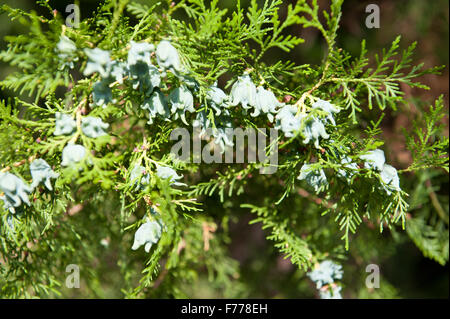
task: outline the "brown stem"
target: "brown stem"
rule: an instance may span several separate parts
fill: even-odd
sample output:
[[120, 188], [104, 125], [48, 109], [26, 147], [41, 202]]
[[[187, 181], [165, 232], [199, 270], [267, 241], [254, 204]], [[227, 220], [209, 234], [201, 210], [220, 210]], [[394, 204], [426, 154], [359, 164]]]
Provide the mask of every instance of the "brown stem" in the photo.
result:
[[430, 180], [428, 178], [425, 183], [429, 192], [429, 195], [433, 206], [440, 217], [448, 226], [449, 223], [449, 219], [441, 205], [438, 198], [436, 194], [433, 190], [432, 185]]

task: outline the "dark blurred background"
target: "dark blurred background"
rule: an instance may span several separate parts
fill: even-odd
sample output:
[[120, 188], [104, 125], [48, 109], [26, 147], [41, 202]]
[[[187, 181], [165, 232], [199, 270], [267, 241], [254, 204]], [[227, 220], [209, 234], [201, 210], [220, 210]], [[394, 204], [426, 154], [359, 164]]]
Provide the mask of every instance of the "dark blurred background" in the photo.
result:
[[[382, 48], [387, 47], [398, 34], [403, 35], [401, 44], [404, 48], [414, 41], [418, 42], [414, 63], [423, 62], [426, 67], [449, 64], [449, 0], [426, 1], [422, 0], [402, 0], [366, 1], [346, 0], [343, 6], [343, 14], [337, 44], [354, 55], [359, 55], [361, 39], [366, 39], [368, 52], [380, 53]], [[251, 216], [244, 216], [231, 227], [233, 241], [230, 248], [232, 256], [241, 262], [243, 276], [251, 280], [251, 273], [258, 272], [260, 276], [254, 278], [267, 278], [267, 284], [260, 284], [260, 289], [254, 292], [253, 297], [279, 297], [292, 296], [289, 291], [283, 291], [283, 280], [293, 278], [283, 275], [292, 271], [292, 265], [287, 261], [282, 259], [271, 247], [272, 243], [266, 241], [260, 225], [248, 225]], [[414, 298], [449, 297], [449, 271], [448, 264], [444, 267], [431, 260], [424, 258], [414, 244], [409, 241], [395, 247], [401, 254], [394, 253], [383, 268], [383, 274], [398, 291], [400, 296]], [[299, 64], [320, 64], [323, 58], [325, 46], [322, 39], [316, 30], [296, 27], [289, 31], [300, 35], [306, 40], [288, 54], [274, 48], [266, 58], [268, 63], [282, 59], [289, 59]], [[404, 169], [410, 160], [410, 155], [405, 149], [401, 132], [401, 128], [410, 124], [407, 117], [400, 114], [388, 115], [384, 121], [384, 138], [388, 143], [387, 148], [393, 151], [389, 156], [394, 166]], [[447, 107], [449, 88], [448, 76], [449, 68], [445, 67], [441, 76], [429, 75], [419, 80], [432, 88], [428, 91], [402, 87], [407, 97], [415, 96], [431, 103], [442, 93]], [[0, 49], [6, 48], [4, 36], [26, 32], [19, 23], [12, 22], [4, 15], [0, 15]], [[369, 29], [365, 26], [366, 6], [373, 3], [380, 7], [380, 29]], [[0, 0], [1, 4], [5, 3], [13, 7], [46, 12], [30, 0]], [[79, 1], [82, 20], [98, 7], [99, 1]], [[66, 5], [72, 1], [50, 1], [51, 6], [64, 14]], [[259, 265], [261, 254], [275, 255], [273, 264]], [[0, 62], [0, 80], [13, 69]], [[236, 2], [232, 0], [221, 0], [221, 6], [233, 8]], [[13, 96], [12, 92], [0, 90], [0, 99]], [[277, 283], [277, 287], [271, 287], [271, 277]], [[244, 8], [251, 1], [241, 0]], [[204, 297], [208, 292], [204, 291], [196, 297]], [[318, 1], [325, 7], [329, 1]], [[444, 118], [447, 125], [446, 133], [448, 136], [448, 118]], [[283, 8], [285, 10], [290, 1], [286, 1]], [[203, 288], [207, 290], [207, 282]], [[279, 16], [283, 18], [282, 11]]]

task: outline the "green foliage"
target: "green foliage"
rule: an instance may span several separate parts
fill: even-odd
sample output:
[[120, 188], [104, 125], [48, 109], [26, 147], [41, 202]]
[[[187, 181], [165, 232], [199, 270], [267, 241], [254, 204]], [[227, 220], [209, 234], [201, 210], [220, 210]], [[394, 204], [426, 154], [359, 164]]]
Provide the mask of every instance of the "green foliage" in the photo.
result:
[[[448, 224], [449, 224], [448, 199], [442, 196], [436, 195], [440, 190], [440, 184], [442, 183], [437, 172], [430, 172], [426, 170], [418, 174], [419, 182], [412, 193], [411, 204], [411, 208], [414, 213], [413, 218], [408, 219], [407, 228], [407, 232], [409, 236], [420, 249], [426, 257], [433, 259], [444, 266], [448, 261], [449, 248], [448, 245], [449, 241]], [[436, 180], [437, 185], [432, 184], [431, 180]]]
[[[38, 3], [49, 11], [43, 16], [2, 5], [0, 12], [28, 26], [30, 33], [7, 37], [8, 48], [0, 53], [0, 59], [16, 69], [0, 82], [0, 88], [14, 92], [16, 98], [0, 102], [0, 171], [13, 173], [29, 184], [32, 180], [28, 165], [36, 158], [44, 158], [59, 175], [52, 192], [38, 185], [30, 196], [31, 206], [20, 206], [13, 215], [0, 200], [0, 296], [5, 297], [188, 297], [197, 296], [194, 283], [207, 281], [210, 295], [217, 297], [252, 297], [250, 283], [245, 281], [238, 262], [229, 253], [231, 222], [252, 212], [251, 224], [259, 224], [278, 255], [288, 258], [295, 267], [293, 278], [299, 281], [299, 288], [307, 297], [314, 293], [305, 274], [321, 261], [329, 259], [343, 263], [344, 275], [354, 267], [347, 259], [355, 257], [362, 267], [379, 257], [400, 236], [409, 236], [425, 256], [445, 265], [448, 261], [448, 197], [441, 195], [448, 173], [448, 138], [443, 134], [446, 112], [442, 96], [428, 110], [418, 111], [412, 131], [403, 130], [413, 162], [405, 169], [399, 169], [400, 188], [386, 182], [383, 170], [371, 169], [361, 157], [371, 151], [384, 148], [382, 124], [385, 114], [399, 110], [407, 103], [400, 85], [428, 89], [416, 79], [425, 74], [438, 73], [440, 67], [424, 69], [422, 64], [412, 65], [415, 42], [402, 52], [399, 37], [371, 61], [363, 40], [360, 56], [356, 57], [340, 48], [337, 40], [343, 0], [334, 0], [327, 9], [319, 8], [317, 1], [297, 1], [281, 13], [282, 0], [253, 1], [245, 10], [239, 0], [233, 10], [223, 9], [218, 1], [191, 0], [147, 5], [122, 0], [102, 2], [91, 17], [81, 21], [79, 28], [65, 27], [62, 15], [52, 11], [46, 0]], [[234, 164], [210, 164], [179, 161], [170, 153], [172, 129], [180, 127], [192, 129], [177, 118], [156, 117], [149, 125], [147, 110], [141, 107], [149, 96], [129, 84], [128, 74], [120, 79], [101, 78], [100, 74], [82, 75], [88, 60], [85, 49], [99, 48], [110, 52], [111, 62], [126, 62], [132, 42], [156, 44], [168, 39], [178, 53], [185, 70], [158, 70], [162, 80], [157, 91], [166, 96], [175, 88], [184, 85], [193, 92], [195, 112], [185, 112], [189, 124], [204, 110], [215, 129], [223, 119], [216, 115], [206, 98], [208, 90], [217, 80], [226, 92], [245, 71], [254, 83], [272, 91], [279, 100], [296, 108], [298, 115], [322, 125], [330, 138], [320, 137], [320, 147], [304, 143], [307, 127], [302, 121], [294, 135], [289, 138], [279, 131], [277, 172], [270, 175], [259, 174], [262, 163]], [[267, 51], [278, 49], [288, 52], [300, 48], [304, 40], [292, 34], [291, 27], [317, 28], [328, 47], [322, 65], [314, 66], [283, 60], [270, 64], [265, 59]], [[164, 225], [161, 236], [147, 254], [143, 249], [131, 250], [134, 234], [145, 221], [156, 217]], [[234, 128], [267, 128], [275, 126], [263, 116], [251, 116], [239, 105], [224, 110]], [[382, 290], [370, 295], [359, 283], [343, 288], [342, 295], [354, 297], [397, 297], [396, 288], [387, 282]], [[92, 138], [84, 134], [80, 124], [85, 116], [97, 117], [109, 124], [108, 135]], [[85, 148], [86, 154], [75, 165], [61, 166], [62, 153], [71, 142]], [[326, 183], [317, 188], [298, 178], [304, 164], [326, 175]], [[72, 135], [54, 135], [57, 112], [71, 116], [77, 124]], [[65, 287], [66, 267], [71, 264], [79, 265], [83, 289], [75, 292]], [[63, 34], [78, 48], [73, 53], [74, 68], [58, 54], [57, 44]], [[95, 84], [104, 80], [114, 100], [105, 107], [94, 105]], [[341, 110], [333, 114], [336, 124], [327, 123], [328, 112], [312, 107], [319, 99], [330, 102]], [[188, 186], [178, 186], [158, 173], [159, 167], [170, 167]], [[147, 52], [152, 63], [156, 64], [157, 52]], [[141, 175], [133, 176], [133, 167], [144, 168]], [[393, 160], [386, 149], [386, 164]], [[342, 159], [350, 159], [350, 167]], [[31, 102], [22, 93], [34, 98]]]
[[413, 122], [414, 130], [414, 134], [409, 134], [405, 131], [406, 144], [412, 154], [413, 162], [406, 170], [413, 171], [434, 167], [438, 167], [442, 168], [448, 172], [448, 156], [449, 140], [443, 135], [444, 127], [443, 119], [446, 114], [443, 103], [443, 97], [441, 96], [435, 103], [434, 108], [431, 104], [428, 111], [423, 112], [421, 117]]

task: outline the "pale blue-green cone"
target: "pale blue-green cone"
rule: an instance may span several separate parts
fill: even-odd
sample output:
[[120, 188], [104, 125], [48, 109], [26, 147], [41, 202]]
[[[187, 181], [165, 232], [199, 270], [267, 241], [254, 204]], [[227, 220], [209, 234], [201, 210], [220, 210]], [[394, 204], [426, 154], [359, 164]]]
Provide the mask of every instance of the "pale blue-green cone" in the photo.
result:
[[61, 165], [64, 166], [69, 166], [77, 163], [81, 161], [86, 155], [86, 150], [84, 146], [76, 144], [70, 143], [63, 149], [62, 154], [62, 160]]
[[143, 92], [147, 97], [153, 92], [155, 88], [160, 86], [161, 82], [161, 75], [157, 68], [153, 65], [149, 64], [140, 61], [137, 63], [129, 66], [129, 73], [132, 84], [133, 89], [139, 88], [140, 92]]
[[[101, 76], [104, 88], [102, 89], [106, 90], [107, 85], [109, 89], [109, 84], [115, 81], [121, 84], [123, 83], [123, 79], [127, 73], [127, 68], [126, 64], [120, 61], [112, 60], [110, 58], [110, 52], [96, 48], [94, 49], [85, 49], [85, 53], [86, 53], [88, 57], [88, 61], [85, 69], [83, 74], [87, 76], [92, 74], [96, 72]], [[100, 105], [104, 105], [101, 102]]]
[[385, 164], [382, 171], [381, 170], [380, 176], [384, 184], [383, 187], [388, 195], [390, 195], [392, 191], [400, 191], [400, 182], [397, 171], [393, 166], [386, 164]]
[[369, 169], [374, 169], [380, 171], [382, 171], [385, 163], [385, 156], [383, 151], [379, 149], [375, 149], [377, 150], [370, 151], [365, 154], [366, 155], [361, 155], [360, 158], [365, 161], [365, 167]]
[[61, 135], [70, 135], [74, 133], [76, 129], [76, 121], [74, 120], [72, 116], [63, 113], [57, 112], [55, 114], [55, 129], [53, 134], [56, 136]]
[[153, 45], [148, 43], [138, 43], [131, 41], [131, 47], [128, 53], [127, 65], [128, 67], [130, 80], [134, 89], [139, 88], [141, 92], [148, 96], [152, 93], [155, 87], [159, 87], [161, 82], [161, 75], [157, 68], [151, 64], [151, 53], [155, 49]]
[[153, 244], [156, 244], [159, 240], [161, 236], [163, 229], [161, 222], [152, 220], [141, 225], [136, 232], [134, 238], [134, 242], [131, 250], [136, 250], [143, 245], [146, 252], [149, 252]]
[[174, 116], [173, 119], [176, 120], [180, 117], [184, 124], [189, 125], [186, 120], [185, 115], [185, 111], [191, 112], [195, 112], [194, 105], [194, 99], [192, 93], [188, 90], [186, 86], [182, 85], [183, 86], [173, 89], [169, 95], [169, 100], [171, 104], [171, 112]]
[[95, 117], [83, 117], [82, 119], [81, 128], [84, 135], [91, 138], [95, 138], [106, 135], [108, 134], [103, 130], [108, 128], [110, 124], [102, 122], [101, 118]]
[[221, 152], [223, 154], [228, 146], [230, 147], [234, 145], [232, 137], [230, 134], [227, 134], [227, 129], [234, 129], [231, 121], [228, 117], [224, 117], [229, 115], [228, 111], [225, 109], [222, 114], [223, 116], [216, 118], [216, 127], [214, 128], [212, 127], [210, 119], [206, 115], [204, 111], [198, 112], [196, 118], [192, 124], [194, 128], [200, 128], [199, 138], [203, 138], [206, 134], [214, 137], [214, 143], [220, 146]]
[[200, 130], [199, 137], [203, 137], [206, 132], [206, 130], [212, 126], [211, 123], [210, 119], [207, 116], [205, 112], [206, 111], [201, 111], [197, 113], [196, 118], [193, 122], [192, 125], [194, 128], [199, 128]]
[[327, 115], [325, 118], [325, 120], [330, 122], [331, 124], [336, 125], [334, 117], [334, 114], [340, 112], [340, 109], [336, 106], [335, 105], [330, 103], [330, 102], [319, 99], [319, 100], [314, 103], [313, 102], [312, 108], [315, 109], [319, 109], [327, 113]]
[[338, 176], [345, 179], [350, 178], [352, 178], [354, 174], [355, 173], [353, 172], [358, 170], [358, 166], [357, 164], [352, 162], [351, 158], [347, 156], [346, 156], [341, 160], [341, 164], [345, 169], [338, 169]]
[[28, 196], [33, 190], [33, 188], [25, 183], [23, 180], [15, 175], [8, 172], [0, 172], [0, 192], [4, 193], [0, 196], [0, 200], [4, 201], [4, 209], [8, 209], [11, 213], [15, 213], [15, 208], [18, 207], [24, 203], [29, 206], [30, 202]]
[[341, 293], [340, 292], [342, 288], [341, 286], [337, 285], [330, 285], [328, 286], [323, 288], [319, 290], [319, 295], [321, 299], [342, 299]]
[[229, 98], [224, 92], [224, 91], [219, 88], [215, 85], [211, 86], [207, 92], [207, 96], [206, 97], [209, 102], [209, 104], [215, 111], [215, 115], [220, 115], [222, 111], [221, 109], [224, 108], [228, 108], [230, 105]]
[[238, 77], [238, 79], [233, 85], [230, 92], [231, 100], [231, 105], [235, 106], [241, 104], [244, 109], [248, 109], [251, 107], [256, 105], [256, 87], [247, 73], [243, 75]]
[[62, 67], [59, 69], [61, 70], [66, 66], [67, 66], [72, 69], [74, 68], [74, 64], [73, 62], [78, 60], [78, 57], [76, 55], [77, 49], [75, 43], [66, 36], [62, 35], [56, 47], [56, 51], [58, 54], [59, 59], [62, 63]]
[[125, 63], [118, 61], [112, 61], [109, 65], [109, 79], [112, 83], [112, 81], [117, 81], [117, 83], [122, 84], [124, 78], [127, 74], [128, 73], [128, 69]]
[[175, 170], [169, 167], [162, 166], [158, 166], [156, 171], [156, 175], [162, 179], [166, 180], [167, 179], [168, 179], [171, 185], [180, 186], [187, 186], [186, 184], [178, 182], [176, 182], [184, 176], [182, 175], [178, 175]]
[[4, 201], [3, 202], [3, 208], [4, 210], [8, 210], [11, 214], [15, 214], [15, 208], [13, 204], [15, 202], [10, 199], [9, 199], [4, 195], [0, 195], [0, 200]]
[[148, 116], [149, 119], [148, 124], [153, 124], [153, 120], [158, 114], [167, 121], [170, 121], [169, 116], [170, 118], [170, 111], [168, 105], [167, 100], [164, 94], [158, 90], [155, 90], [150, 97], [145, 99], [143, 105], [141, 105], [141, 108], [149, 111]]
[[60, 40], [57, 45], [57, 48], [59, 52], [69, 54], [73, 53], [77, 51], [77, 47], [76, 47], [75, 43], [66, 36], [65, 35], [61, 35], [60, 38]]
[[275, 117], [275, 128], [282, 131], [286, 137], [293, 137], [296, 132], [300, 130], [302, 118], [305, 116], [301, 114], [296, 116], [297, 110], [296, 106], [290, 105], [285, 105], [277, 114]]
[[109, 63], [110, 65], [110, 55], [109, 51], [102, 50], [98, 48], [92, 49], [84, 49], [84, 51], [88, 57], [88, 61], [84, 70], [83, 73], [86, 76], [90, 75], [96, 72], [99, 73], [102, 78], [106, 78], [109, 77], [110, 68]]
[[328, 182], [325, 174], [323, 170], [321, 169], [311, 169], [312, 164], [304, 164], [300, 171], [300, 175], [296, 178], [299, 180], [305, 180], [308, 184], [310, 186], [314, 189], [316, 193], [318, 192], [324, 187], [328, 185]]
[[146, 173], [146, 168], [140, 165], [136, 165], [132, 170], [130, 174], [130, 181], [132, 181], [134, 186], [135, 184], [136, 186], [136, 191], [140, 189], [144, 189], [146, 185], [150, 184], [150, 174]]
[[312, 281], [316, 283], [317, 290], [326, 285], [331, 285], [337, 280], [342, 279], [343, 273], [342, 266], [335, 263], [329, 260], [325, 260], [319, 264], [317, 268], [306, 274]]
[[114, 103], [115, 101], [112, 96], [112, 91], [110, 87], [109, 88], [109, 83], [105, 80], [101, 80], [103, 81], [97, 81], [93, 86], [93, 101], [95, 105], [101, 106], [104, 108], [106, 107], [108, 103]]
[[227, 128], [233, 128], [231, 122], [226, 122], [223, 127], [219, 127], [213, 130], [214, 142], [216, 144], [220, 146], [222, 155], [225, 151], [227, 146], [228, 147], [232, 147], [234, 144], [232, 137], [227, 134]]
[[326, 133], [324, 124], [316, 118], [311, 116], [304, 118], [304, 127], [302, 132], [305, 138], [304, 138], [303, 142], [304, 144], [308, 144], [309, 142], [313, 142], [314, 146], [318, 149], [320, 149], [319, 140], [320, 138], [327, 139], [329, 138], [329, 135]]
[[199, 90], [200, 86], [200, 84], [192, 77], [188, 75], [178, 75], [178, 77], [182, 83], [188, 87], [191, 91], [196, 92]]
[[147, 64], [151, 64], [151, 59], [150, 61], [151, 54], [155, 49], [154, 45], [144, 42], [136, 43], [138, 42], [131, 41], [130, 44], [130, 49], [128, 52], [127, 63], [129, 67], [138, 63], [139, 62], [143, 62]]
[[51, 191], [53, 190], [51, 183], [51, 178], [55, 179], [59, 177], [59, 174], [53, 171], [48, 163], [43, 159], [35, 159], [30, 165], [30, 171], [32, 178], [32, 182], [31, 187], [37, 187], [43, 181], [47, 189]]
[[256, 90], [256, 97], [254, 109], [254, 112], [249, 115], [256, 117], [260, 115], [261, 113], [266, 114], [270, 122], [273, 122], [274, 116], [277, 112], [277, 108], [283, 107], [284, 103], [279, 102], [273, 93], [273, 92], [265, 89], [260, 85]]
[[162, 40], [157, 46], [156, 51], [156, 57], [158, 65], [163, 69], [170, 70], [175, 73], [183, 71], [180, 59], [178, 52], [174, 46], [170, 42], [166, 40]]
[[154, 91], [152, 90], [156, 87], [159, 87], [161, 82], [161, 75], [158, 70], [154, 65], [149, 65], [148, 74], [148, 82], [150, 83], [146, 83], [149, 89], [148, 88], [147, 95], [149, 90]]

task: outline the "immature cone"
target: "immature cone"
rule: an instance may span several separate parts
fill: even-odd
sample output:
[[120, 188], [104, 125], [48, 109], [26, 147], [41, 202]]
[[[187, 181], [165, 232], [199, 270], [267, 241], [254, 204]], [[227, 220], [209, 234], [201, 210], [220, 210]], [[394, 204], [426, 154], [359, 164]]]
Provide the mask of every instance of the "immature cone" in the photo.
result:
[[325, 117], [326, 122], [329, 121], [332, 125], [336, 125], [335, 122], [333, 115], [336, 113], [340, 112], [340, 109], [336, 106], [327, 101], [319, 99], [319, 100], [315, 102], [312, 106], [313, 109], [319, 109], [327, 113], [326, 119]]
[[136, 190], [143, 189], [144, 189], [145, 185], [148, 185], [150, 182], [150, 174], [146, 173], [146, 168], [140, 165], [136, 165], [132, 170], [130, 174], [130, 181], [134, 181], [133, 185], [136, 185]]
[[367, 152], [367, 154], [363, 155], [360, 156], [361, 159], [365, 161], [365, 166], [370, 169], [374, 169], [380, 171], [382, 171], [385, 163], [385, 156], [383, 151], [379, 149], [378, 149], [371, 151]]
[[55, 115], [56, 120], [55, 123], [55, 129], [53, 134], [56, 136], [61, 135], [71, 135], [76, 129], [76, 122], [73, 118], [72, 116], [58, 112], [56, 112]]
[[50, 166], [45, 160], [41, 159], [35, 159], [30, 165], [30, 172], [33, 180], [31, 186], [34, 188], [42, 182], [44, 182], [44, 185], [51, 191], [53, 190], [50, 179], [59, 177], [59, 174], [53, 171]]
[[275, 128], [282, 131], [286, 137], [293, 137], [295, 132], [299, 131], [301, 126], [301, 121], [304, 115], [296, 115], [297, 111], [296, 107], [292, 105], [285, 105], [277, 114], [275, 118], [276, 122], [275, 124]]
[[162, 40], [157, 46], [156, 51], [156, 56], [158, 64], [161, 68], [167, 69], [176, 72], [182, 72], [182, 67], [180, 59], [178, 52], [174, 46], [170, 42], [166, 40]]
[[391, 193], [391, 190], [400, 190], [400, 182], [397, 171], [393, 166], [386, 164], [385, 164], [382, 171], [381, 170], [380, 176], [382, 180], [386, 185], [387, 186], [383, 185], [383, 187], [388, 195], [392, 194]]
[[172, 106], [171, 109], [171, 113], [174, 114], [174, 120], [181, 118], [182, 122], [189, 126], [186, 120], [185, 115], [185, 111], [191, 112], [195, 112], [194, 105], [194, 99], [192, 93], [188, 90], [186, 86], [183, 85], [179, 87], [172, 90], [169, 96], [169, 100]]
[[217, 87], [217, 83], [216, 83], [212, 86], [210, 86], [206, 96], [209, 102], [211, 107], [216, 111], [215, 115], [220, 115], [222, 111], [221, 112], [221, 108], [228, 108], [230, 104], [229, 99], [229, 98], [224, 92], [224, 91]]
[[236, 82], [232, 86], [230, 95], [232, 99], [231, 104], [234, 106], [241, 104], [244, 109], [248, 109], [252, 106], [256, 106], [256, 87], [248, 74], [243, 74], [245, 75], [240, 76]]
[[79, 162], [86, 156], [86, 149], [81, 145], [70, 143], [63, 149], [62, 154], [62, 160], [61, 165], [64, 166], [69, 166]]
[[318, 119], [315, 117], [311, 116], [309, 117], [305, 117], [304, 120], [304, 128], [302, 132], [305, 137], [303, 141], [304, 144], [308, 144], [309, 142], [313, 142], [314, 146], [318, 149], [320, 149], [319, 140], [319, 138], [328, 139], [330, 135], [326, 133], [324, 124]]
[[274, 116], [277, 112], [277, 108], [282, 107], [284, 104], [278, 101], [278, 100], [275, 96], [272, 91], [266, 90], [264, 87], [260, 86], [256, 89], [255, 109], [254, 112], [249, 115], [255, 117], [262, 113], [266, 114], [270, 122], [273, 122]]
[[114, 101], [111, 88], [109, 86], [109, 82], [105, 80], [101, 80], [103, 81], [98, 81], [94, 83], [93, 88], [93, 101], [95, 105], [101, 106], [104, 108], [106, 107], [108, 103], [110, 103], [114, 102]]
[[33, 190], [34, 188], [24, 183], [24, 181], [15, 175], [8, 172], [4, 173], [0, 172], [0, 192], [4, 192], [4, 195], [0, 195], [0, 199], [3, 200], [5, 209], [9, 209], [11, 213], [15, 213], [15, 207], [19, 207], [23, 202], [30, 206], [30, 202], [28, 196]]
[[342, 279], [343, 272], [342, 270], [342, 266], [335, 263], [329, 260], [325, 260], [318, 265], [315, 269], [307, 274], [307, 275], [312, 281], [316, 283], [317, 290], [326, 285], [331, 285], [337, 280]]
[[145, 93], [148, 97], [152, 93], [155, 88], [160, 86], [161, 80], [161, 74], [155, 66], [151, 64], [151, 60], [150, 57], [155, 48], [152, 44], [145, 43], [138, 43], [131, 41], [131, 47], [128, 53], [127, 64], [128, 69], [133, 88], [136, 89], [139, 87], [140, 91]]
[[168, 103], [166, 98], [164, 94], [159, 90], [155, 90], [150, 97], [145, 99], [143, 105], [141, 105], [141, 108], [149, 111], [148, 116], [149, 119], [148, 124], [153, 124], [153, 119], [158, 115], [162, 116], [166, 121], [170, 121], [169, 117], [170, 115], [170, 111], [168, 107]]
[[134, 238], [134, 242], [131, 249], [136, 251], [140, 246], [145, 245], [144, 248], [147, 253], [149, 252], [153, 244], [156, 244], [159, 240], [161, 236], [162, 230], [162, 225], [158, 221], [152, 220], [141, 225], [136, 232]]
[[186, 184], [175, 181], [180, 179], [184, 176], [182, 175], [178, 175], [175, 170], [169, 167], [162, 166], [158, 166], [157, 168], [156, 175], [162, 179], [167, 179], [169, 180], [171, 185], [180, 186], [186, 186]]
[[352, 162], [350, 157], [346, 156], [343, 159], [342, 157], [341, 163], [344, 167], [350, 170], [350, 172], [344, 169], [339, 169], [338, 171], [338, 175], [343, 178], [345, 179], [350, 178], [355, 174], [352, 172], [358, 170], [358, 166], [357, 164]]
[[98, 48], [92, 49], [84, 49], [84, 51], [88, 57], [88, 61], [85, 69], [83, 73], [86, 76], [90, 75], [96, 72], [98, 72], [102, 78], [106, 78], [109, 76], [109, 72], [110, 54], [109, 52]]
[[108, 128], [110, 124], [102, 122], [101, 118], [95, 117], [83, 117], [81, 125], [82, 132], [87, 136], [91, 138], [95, 138], [106, 135], [108, 134], [103, 130]]
[[311, 164], [304, 164], [300, 171], [300, 175], [296, 178], [300, 180], [305, 180], [310, 186], [314, 188], [315, 192], [318, 192], [320, 188], [327, 185], [328, 183], [326, 176], [323, 170], [321, 169], [317, 170], [311, 169]]

